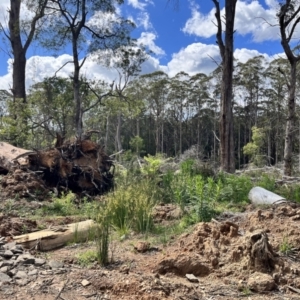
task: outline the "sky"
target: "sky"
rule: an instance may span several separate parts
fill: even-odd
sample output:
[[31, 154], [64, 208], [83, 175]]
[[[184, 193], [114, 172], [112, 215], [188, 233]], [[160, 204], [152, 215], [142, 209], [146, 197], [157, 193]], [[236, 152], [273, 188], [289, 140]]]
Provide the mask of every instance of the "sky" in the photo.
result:
[[[208, 74], [214, 70], [220, 60], [219, 50], [215, 37], [216, 31], [213, 2], [209, 0], [172, 1], [164, 0], [125, 0], [119, 11], [122, 16], [131, 20], [136, 24], [136, 28], [131, 35], [153, 52], [142, 66], [142, 73], [148, 73], [160, 70], [164, 71], [171, 77], [182, 71], [192, 75], [199, 73]], [[244, 62], [257, 55], [263, 55], [268, 62], [283, 55], [276, 15], [279, 1], [275, 0], [238, 0], [236, 10], [234, 55], [237, 60]], [[55, 55], [35, 44], [29, 50], [27, 54], [27, 60], [26, 81], [27, 87], [42, 80], [46, 77], [53, 76], [58, 69], [71, 58], [71, 52], [67, 50]], [[0, 89], [9, 89], [12, 84], [12, 75], [11, 60], [7, 54], [7, 45], [0, 39]], [[95, 61], [87, 59], [81, 73], [92, 79], [99, 79], [109, 81], [116, 80], [117, 75], [114, 70], [99, 66]], [[0, 23], [7, 27], [7, 11], [9, 7], [9, 0], [0, 0]], [[61, 69], [57, 75], [68, 76], [72, 71], [72, 64]], [[220, 0], [221, 11], [224, 12], [224, 0]], [[22, 15], [26, 15], [25, 10]]]

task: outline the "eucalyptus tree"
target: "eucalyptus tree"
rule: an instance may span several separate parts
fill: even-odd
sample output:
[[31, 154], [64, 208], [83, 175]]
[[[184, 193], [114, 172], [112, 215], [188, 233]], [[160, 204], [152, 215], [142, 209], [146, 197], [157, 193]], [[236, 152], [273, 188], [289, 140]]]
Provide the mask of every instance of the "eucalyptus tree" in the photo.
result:
[[[217, 32], [216, 36], [222, 60], [222, 71], [221, 94], [220, 126], [220, 150], [221, 166], [222, 170], [232, 173], [235, 172], [234, 137], [232, 105], [233, 91], [233, 68], [234, 36], [234, 29], [235, 13], [237, 0], [225, 0], [225, 13], [224, 24], [221, 18], [220, 5], [219, 1], [215, 0], [212, 0], [216, 9], [215, 15], [217, 22]], [[225, 24], [224, 37], [223, 34], [223, 27]]]
[[[284, 74], [289, 72], [289, 63], [287, 59], [279, 58], [270, 62], [264, 73], [265, 77], [267, 80], [267, 84], [264, 92], [265, 98], [263, 102], [264, 114], [263, 116], [264, 120], [264, 127], [268, 127], [268, 155], [270, 163], [276, 164], [284, 159], [284, 120], [286, 120], [287, 105], [288, 83]], [[282, 72], [278, 72], [279, 68]]]
[[[215, 101], [211, 98], [210, 93], [210, 83], [211, 77], [206, 75], [202, 73], [198, 73], [190, 77], [188, 84], [190, 86], [190, 90], [189, 101], [191, 105], [193, 110], [192, 117], [190, 121], [191, 133], [192, 144], [196, 143], [197, 147], [197, 153], [204, 152], [204, 148], [206, 144], [209, 140], [208, 136], [214, 137], [212, 145], [213, 149], [213, 153], [214, 159], [216, 152], [216, 144], [215, 137], [217, 124], [216, 119], [216, 112], [217, 106], [215, 106]], [[204, 121], [205, 117], [209, 119], [209, 125]]]
[[53, 78], [46, 78], [41, 82], [35, 84], [30, 87], [28, 95], [28, 99], [31, 109], [31, 115], [29, 119], [33, 129], [35, 138], [34, 143], [35, 147], [42, 147], [49, 146], [55, 138], [56, 132], [65, 137], [69, 137], [71, 136], [73, 124], [72, 119], [73, 113], [73, 89], [71, 80], [66, 78], [55, 77]]
[[[278, 20], [280, 29], [281, 43], [290, 65], [290, 71], [289, 75], [287, 79], [288, 83], [289, 94], [288, 99], [288, 112], [286, 124], [285, 136], [284, 159], [284, 174], [290, 176], [292, 175], [293, 166], [292, 164], [293, 142], [293, 134], [295, 122], [295, 101], [296, 89], [297, 69], [297, 65], [300, 60], [300, 55], [293, 51], [291, 44], [292, 44], [296, 30], [300, 21], [299, 12], [300, 14], [300, 1], [296, 0], [285, 0], [281, 2], [281, 6], [277, 16], [278, 16]], [[284, 73], [285, 77], [287, 75]]]
[[[8, 39], [11, 48], [10, 50], [13, 60], [13, 72], [12, 92], [14, 99], [21, 99], [22, 102], [26, 103], [26, 86], [25, 82], [26, 74], [26, 55], [29, 48], [34, 39], [37, 38], [38, 33], [40, 32], [41, 20], [45, 15], [45, 11], [47, 6], [48, 0], [10, 0], [10, 6], [8, 10], [9, 15], [8, 30], [6, 29], [7, 25], [5, 24], [0, 24], [1, 33]], [[21, 19], [21, 8], [22, 4], [28, 10], [26, 18]]]
[[[190, 77], [187, 73], [183, 72], [178, 72], [174, 77], [170, 78], [170, 86], [168, 96], [168, 106], [169, 104], [168, 110], [171, 110], [172, 112], [174, 124], [174, 145], [175, 155], [182, 154], [183, 150], [183, 127], [184, 123], [187, 124], [186, 120], [190, 117], [189, 104], [189, 100], [190, 90], [189, 81]], [[185, 139], [186, 148], [188, 145]], [[187, 134], [185, 134], [186, 139], [187, 139]], [[178, 145], [178, 152], [177, 149], [177, 143]]]
[[[140, 45], [139, 47], [135, 41], [131, 40], [129, 44], [125, 46], [121, 46], [115, 50], [112, 49], [104, 51], [104, 56], [103, 51], [99, 51], [98, 58], [99, 61], [106, 65], [106, 66], [115, 70], [117, 74], [114, 84], [114, 92], [112, 96], [117, 97], [116, 101], [123, 105], [122, 102], [128, 102], [129, 98], [127, 98], [124, 92], [130, 81], [137, 77], [141, 70], [142, 65], [148, 57], [148, 55], [144, 47]], [[123, 147], [122, 146], [121, 136], [122, 116], [122, 110], [119, 110], [117, 117], [117, 122], [115, 139], [116, 143], [116, 151], [121, 151]]]
[[251, 137], [252, 127], [257, 125], [258, 118], [258, 114], [260, 110], [260, 102], [263, 98], [264, 76], [264, 70], [266, 63], [264, 57], [261, 55], [250, 59], [244, 63], [238, 62], [236, 68], [235, 80], [235, 84], [241, 89], [241, 93], [238, 97], [244, 102], [245, 116], [245, 122], [247, 125], [248, 137], [248, 141], [251, 141]]
[[[169, 78], [167, 74], [161, 71], [157, 71], [150, 74], [140, 76], [140, 80], [142, 88], [144, 92], [146, 104], [148, 109], [148, 138], [145, 142], [147, 151], [151, 153], [158, 153], [163, 152], [164, 138], [164, 120], [166, 112], [167, 99], [169, 87]], [[154, 140], [155, 148], [151, 147], [152, 139], [154, 133]]]
[[[74, 65], [72, 77], [74, 94], [75, 115], [74, 119], [76, 136], [81, 137], [83, 129], [82, 116], [83, 116], [82, 101], [80, 93], [80, 72], [89, 54], [102, 49], [116, 49], [130, 42], [130, 33], [134, 26], [132, 22], [123, 18], [117, 14], [117, 5], [123, 4], [123, 0], [49, 0], [53, 14], [53, 20], [46, 25], [48, 25], [43, 37], [43, 45], [53, 49], [57, 50], [71, 43], [72, 55], [73, 60], [69, 62]], [[104, 98], [99, 97], [99, 103]]]

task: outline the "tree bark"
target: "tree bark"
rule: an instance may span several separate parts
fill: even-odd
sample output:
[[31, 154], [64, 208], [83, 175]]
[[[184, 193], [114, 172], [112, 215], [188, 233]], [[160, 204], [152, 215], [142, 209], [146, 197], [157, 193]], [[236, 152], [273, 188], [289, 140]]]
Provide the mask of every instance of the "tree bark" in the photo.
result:
[[[296, 56], [291, 49], [290, 44], [289, 44], [293, 37], [296, 28], [300, 21], [298, 15], [300, 11], [300, 5], [295, 7], [291, 0], [286, 0], [282, 6], [278, 15], [280, 29], [281, 39], [281, 43], [289, 62], [291, 67], [289, 81], [287, 85], [289, 90], [288, 101], [288, 113], [286, 125], [285, 136], [284, 159], [284, 174], [288, 176], [292, 176], [292, 161], [293, 139], [293, 133], [295, 118], [295, 98], [296, 86], [297, 64], [300, 59], [300, 55]], [[283, 73], [280, 69], [278, 70]]]
[[220, 11], [219, 1], [215, 0], [211, 0], [214, 2], [216, 9], [215, 15], [217, 20], [217, 27], [218, 29], [216, 37], [222, 59], [222, 72], [221, 95], [220, 131], [220, 141], [221, 163], [221, 169], [226, 172], [235, 173], [234, 137], [233, 126], [232, 100], [233, 96], [233, 44], [235, 12], [236, 4], [237, 0], [225, 0], [225, 43], [223, 42], [222, 31], [222, 23]]
[[9, 36], [7, 36], [10, 42], [14, 59], [13, 64], [13, 84], [12, 91], [14, 99], [18, 98], [23, 99], [23, 102], [26, 103], [26, 86], [25, 82], [26, 70], [26, 53], [33, 39], [35, 33], [38, 20], [44, 16], [44, 11], [48, 0], [39, 1], [38, 8], [32, 20], [30, 25], [31, 25], [29, 33], [27, 34], [27, 38], [23, 45], [21, 37], [20, 18], [20, 14], [21, 0], [10, 0], [9, 20], [8, 24], [9, 30]]
[[11, 0], [10, 2], [9, 19], [9, 23], [10, 41], [14, 58], [13, 65], [13, 84], [12, 91], [14, 98], [21, 98], [25, 103], [26, 101], [25, 76], [26, 62], [26, 57], [25, 55], [26, 51], [24, 51], [21, 39], [20, 30], [20, 12], [21, 0]]
[[288, 176], [291, 176], [293, 172], [293, 164], [292, 160], [293, 146], [293, 132], [295, 120], [295, 96], [296, 80], [297, 62], [296, 60], [291, 63], [290, 81], [288, 103], [288, 114], [286, 124], [285, 136], [284, 159], [284, 174]]
[[121, 125], [122, 121], [121, 117], [121, 113], [118, 113], [117, 119], [117, 123], [116, 138], [116, 144], [117, 148], [116, 151], [118, 152], [122, 150], [121, 133]]

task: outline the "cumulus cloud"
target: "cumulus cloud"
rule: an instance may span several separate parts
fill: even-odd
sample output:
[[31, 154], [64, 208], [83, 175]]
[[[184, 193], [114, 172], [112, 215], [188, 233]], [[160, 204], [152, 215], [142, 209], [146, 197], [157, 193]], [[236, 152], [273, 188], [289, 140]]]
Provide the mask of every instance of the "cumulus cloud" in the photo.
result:
[[236, 49], [234, 53], [234, 58], [240, 62], [245, 63], [250, 59], [256, 56], [262, 55], [265, 58], [266, 62], [271, 62], [274, 58], [265, 53], [262, 53], [258, 52], [260, 51], [243, 48], [241, 49]]
[[154, 54], [159, 55], [165, 55], [165, 51], [161, 48], [156, 45], [155, 42], [154, 42], [157, 36], [154, 33], [150, 32], [143, 32], [138, 40], [137, 39], [138, 44], [141, 44], [149, 48]]
[[[209, 74], [216, 69], [217, 65], [221, 60], [218, 46], [214, 45], [208, 45], [200, 43], [194, 43], [182, 49], [177, 53], [173, 54], [171, 61], [165, 66], [161, 66], [161, 69], [172, 77], [178, 73], [184, 71], [190, 75], [194, 75], [198, 73], [202, 73]], [[268, 62], [276, 58], [281, 54], [272, 57], [264, 53], [261, 53], [256, 50], [252, 50], [243, 48], [241, 49], [236, 49], [234, 53], [234, 58], [243, 63], [247, 62], [249, 59], [259, 55], [263, 55], [267, 62]]]
[[216, 28], [213, 22], [215, 22], [215, 17], [214, 15], [215, 11], [214, 9], [210, 11], [207, 15], [204, 15], [199, 11], [201, 6], [194, 4], [191, 6], [192, 17], [188, 19], [183, 29], [182, 30], [184, 33], [191, 34], [202, 37], [206, 38], [211, 37], [211, 36], [216, 34]]
[[[264, 8], [257, 0], [254, 1], [238, 1], [236, 9], [235, 27], [238, 34], [245, 36], [244, 35], [250, 34], [254, 42], [261, 42], [267, 40], [274, 40], [279, 39], [279, 26], [270, 26], [277, 24], [276, 14], [278, 10], [278, 2], [274, 0], [264, 0], [268, 8]], [[217, 29], [215, 25], [215, 17], [214, 15], [215, 11], [214, 7], [207, 15], [202, 14], [198, 5], [194, 4], [191, 7], [192, 16], [187, 20], [185, 25], [182, 30], [183, 32], [206, 38], [210, 37], [216, 34]], [[221, 11], [221, 15], [225, 14], [224, 7]]]
[[[32, 56], [27, 60], [26, 71], [26, 85], [27, 89], [34, 84], [43, 81], [44, 78], [54, 76], [54, 75], [67, 78], [73, 73], [73, 63], [67, 63], [72, 61], [72, 55], [64, 54], [57, 57], [47, 56]], [[81, 75], [82, 75], [89, 79], [102, 80], [109, 83], [118, 80], [118, 74], [114, 68], [107, 68], [98, 64], [94, 59], [88, 58], [85, 62], [81, 70]], [[5, 76], [0, 76], [0, 89], [10, 90], [12, 86], [12, 68], [11, 66], [12, 60], [8, 60], [8, 72]], [[154, 72], [159, 69], [159, 60], [150, 56], [149, 59], [143, 63], [141, 72], [142, 74]]]
[[204, 73], [208, 74], [214, 70], [217, 66], [216, 61], [220, 62], [220, 57], [219, 50], [218, 46], [214, 45], [208, 45], [200, 43], [193, 43], [182, 49], [177, 53], [173, 54], [171, 61], [167, 65], [165, 71], [171, 76], [175, 76], [179, 72], [184, 71], [189, 74], [192, 75], [199, 73]]

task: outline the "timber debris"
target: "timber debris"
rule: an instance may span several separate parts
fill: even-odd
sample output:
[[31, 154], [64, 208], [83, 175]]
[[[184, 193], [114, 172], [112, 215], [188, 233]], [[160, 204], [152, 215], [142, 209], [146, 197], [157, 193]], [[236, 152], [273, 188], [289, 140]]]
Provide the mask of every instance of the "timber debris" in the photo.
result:
[[[30, 196], [38, 191], [45, 195], [46, 191], [54, 190], [58, 193], [71, 191], [77, 194], [96, 195], [100, 195], [112, 189], [113, 188], [114, 166], [111, 157], [106, 154], [102, 146], [90, 140], [89, 136], [84, 139], [76, 139], [65, 141], [57, 134], [57, 142], [53, 148], [41, 150], [28, 151], [14, 147], [6, 143], [0, 143], [1, 158], [0, 163], [0, 169], [5, 176], [1, 179], [1, 184], [6, 194], [13, 195], [17, 193], [21, 196]], [[4, 151], [8, 147], [10, 151]]]

